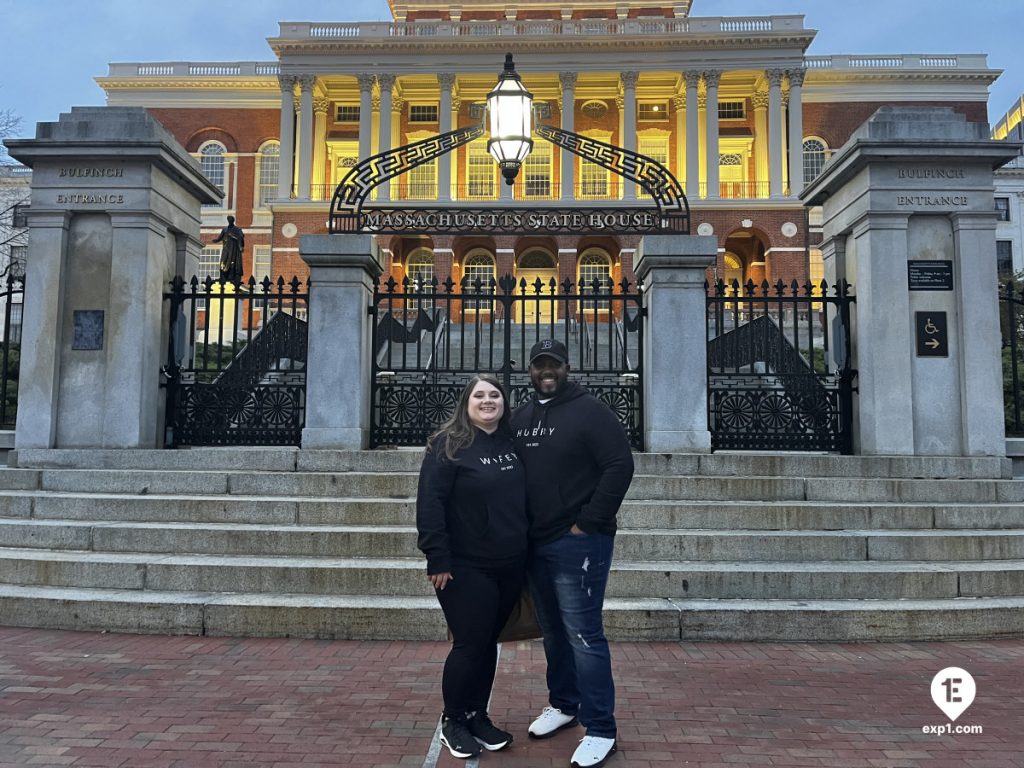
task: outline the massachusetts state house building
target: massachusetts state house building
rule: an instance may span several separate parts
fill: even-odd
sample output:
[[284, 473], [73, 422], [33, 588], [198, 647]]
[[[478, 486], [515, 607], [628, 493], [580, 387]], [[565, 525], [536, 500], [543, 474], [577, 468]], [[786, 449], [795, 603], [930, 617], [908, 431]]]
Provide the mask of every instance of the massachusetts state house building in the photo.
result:
[[[203, 242], [210, 242], [231, 214], [245, 231], [245, 276], [306, 274], [298, 252], [300, 235], [326, 232], [332, 191], [354, 164], [375, 153], [467, 125], [494, 84], [507, 51], [537, 103], [550, 105], [550, 124], [651, 156], [666, 165], [683, 185], [691, 207], [693, 232], [717, 237], [720, 254], [712, 277], [760, 281], [820, 279], [822, 271], [813, 210], [806, 212], [797, 195], [860, 124], [883, 104], [950, 106], [971, 121], [987, 122], [988, 87], [998, 75], [978, 53], [810, 56], [816, 32], [805, 27], [803, 16], [699, 17], [700, 0], [411, 0], [390, 0], [392, 22], [282, 22], [267, 44], [274, 57], [258, 62], [117, 63], [99, 81], [111, 105], [145, 106], [198, 158], [208, 177], [226, 193], [222, 206], [203, 209]], [[631, 183], [538, 138], [513, 187], [506, 187], [487, 149], [486, 136], [377, 188], [375, 201], [425, 201], [455, 209], [493, 202], [516, 206], [632, 203], [638, 194]], [[538, 235], [379, 236], [393, 275], [417, 279], [501, 276], [587, 280], [603, 275], [630, 279], [637, 238], [601, 233]], [[202, 273], [217, 276], [219, 246], [203, 249]]]

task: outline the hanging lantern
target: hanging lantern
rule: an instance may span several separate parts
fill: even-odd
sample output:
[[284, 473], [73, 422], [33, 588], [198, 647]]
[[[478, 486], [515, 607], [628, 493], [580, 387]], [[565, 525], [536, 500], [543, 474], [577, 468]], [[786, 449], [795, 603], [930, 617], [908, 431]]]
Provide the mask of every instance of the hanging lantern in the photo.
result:
[[495, 87], [487, 96], [487, 102], [489, 117], [490, 137], [488, 141], [488, 150], [498, 163], [506, 183], [512, 185], [521, 165], [532, 149], [532, 105], [533, 95], [525, 89], [520, 77], [515, 70], [512, 53], [507, 53], [504, 68]]

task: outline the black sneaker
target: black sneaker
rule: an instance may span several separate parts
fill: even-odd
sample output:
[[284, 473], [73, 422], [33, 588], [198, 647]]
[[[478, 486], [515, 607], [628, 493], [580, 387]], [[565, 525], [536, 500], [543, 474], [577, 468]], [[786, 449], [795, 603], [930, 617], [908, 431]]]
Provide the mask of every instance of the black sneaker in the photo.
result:
[[442, 726], [440, 741], [442, 745], [448, 748], [453, 757], [464, 759], [478, 756], [482, 750], [468, 727], [468, 721], [464, 718], [442, 717]]
[[477, 742], [489, 751], [498, 751], [509, 745], [513, 740], [512, 734], [497, 728], [486, 713], [477, 711], [473, 713], [468, 722], [468, 729]]

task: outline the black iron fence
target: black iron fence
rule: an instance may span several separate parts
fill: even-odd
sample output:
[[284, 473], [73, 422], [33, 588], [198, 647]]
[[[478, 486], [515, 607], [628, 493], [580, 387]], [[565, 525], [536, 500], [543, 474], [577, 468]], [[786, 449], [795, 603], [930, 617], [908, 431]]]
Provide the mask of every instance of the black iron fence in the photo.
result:
[[0, 429], [13, 429], [16, 421], [20, 365], [21, 339], [24, 293], [24, 277], [7, 274], [0, 298], [3, 302], [3, 329], [2, 352], [0, 356]]
[[845, 281], [831, 288], [824, 282], [799, 286], [797, 282], [740, 286], [736, 281], [727, 286], [722, 280], [706, 288], [708, 348], [708, 413], [713, 449], [826, 451], [852, 453], [852, 397], [855, 374], [849, 357], [851, 306], [855, 299]]
[[1002, 361], [1004, 402], [1006, 433], [1011, 436], [1024, 436], [1024, 388], [1021, 383], [1024, 379], [1024, 282], [1011, 280], [1001, 287], [999, 292], [1000, 312], [1000, 322], [1002, 334]]
[[469, 376], [477, 372], [494, 372], [504, 381], [513, 407], [533, 396], [527, 370], [529, 349], [540, 339], [557, 338], [569, 349], [572, 377], [609, 405], [623, 425], [634, 448], [643, 449], [642, 398], [642, 315], [640, 291], [626, 280], [615, 286], [609, 278], [574, 287], [570, 281], [528, 282], [507, 275], [497, 280], [431, 281], [427, 284], [391, 278], [376, 286], [371, 313], [375, 319], [373, 335], [374, 360], [371, 387], [371, 447], [387, 445], [423, 445], [428, 435], [450, 415]]
[[299, 445], [305, 414], [308, 287], [296, 278], [233, 283], [193, 277], [188, 283], [176, 276], [164, 298], [169, 301], [170, 327], [167, 362], [163, 370], [166, 394], [167, 447], [191, 445]]

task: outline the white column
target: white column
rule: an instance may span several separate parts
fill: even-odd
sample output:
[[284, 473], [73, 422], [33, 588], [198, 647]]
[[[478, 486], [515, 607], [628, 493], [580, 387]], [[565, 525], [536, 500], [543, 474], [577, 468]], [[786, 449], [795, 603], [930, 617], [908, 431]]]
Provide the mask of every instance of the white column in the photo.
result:
[[[452, 130], [452, 91], [455, 81], [455, 75], [451, 73], [439, 73], [437, 76], [440, 88], [439, 115], [439, 131], [442, 135]], [[450, 152], [438, 158], [438, 181], [437, 200], [442, 201], [451, 201], [452, 161], [456, 152]]]
[[675, 113], [675, 120], [674, 131], [676, 142], [676, 151], [670, 167], [677, 178], [685, 185], [686, 176], [685, 169], [686, 146], [685, 135], [685, 107], [686, 103], [685, 96], [676, 95], [671, 99]]
[[698, 72], [686, 72], [684, 76], [686, 85], [686, 196], [695, 201], [699, 197], [700, 171], [699, 122], [698, 88], [700, 77]]
[[718, 71], [705, 71], [704, 76], [706, 88], [706, 124], [707, 140], [706, 148], [707, 178], [707, 199], [716, 199], [720, 198], [719, 171], [720, 156], [719, 141], [718, 86], [722, 73]]
[[[577, 79], [577, 72], [564, 72], [559, 75], [561, 87], [561, 126], [563, 130], [574, 131], [574, 111], [575, 99], [574, 90]], [[560, 197], [562, 201], [575, 199], [574, 181], [575, 177], [575, 154], [563, 149], [561, 153]]]
[[313, 103], [314, 115], [313, 159], [311, 199], [320, 200], [327, 199], [328, 185], [329, 181], [326, 172], [326, 131], [327, 115], [330, 105], [330, 100], [326, 98], [316, 98]]
[[751, 99], [754, 110], [754, 141], [755, 175], [756, 190], [753, 197], [764, 198], [769, 197], [769, 173], [768, 144], [770, 137], [767, 119], [767, 111], [769, 104], [769, 95], [767, 91], [755, 91], [752, 95]]
[[[620, 73], [623, 92], [622, 126], [622, 145], [625, 149], [637, 152], [637, 120], [636, 87], [638, 79], [638, 72], [630, 71]], [[627, 200], [636, 200], [636, 183], [631, 180], [624, 180], [623, 191], [623, 197]]]
[[280, 76], [279, 81], [281, 92], [280, 141], [278, 198], [287, 200], [291, 197], [293, 170], [293, 161], [295, 149], [295, 128], [294, 89], [296, 78], [291, 76]]
[[803, 159], [802, 155], [803, 135], [802, 106], [802, 86], [805, 74], [803, 70], [791, 70], [789, 74], [790, 89], [789, 96], [789, 165], [790, 193], [792, 197], [797, 197], [803, 189]]
[[[393, 87], [395, 80], [395, 76], [390, 74], [382, 74], [378, 76], [380, 105], [379, 112], [379, 136], [377, 153], [382, 153], [392, 148], [391, 139], [392, 132], [391, 123], [393, 99]], [[378, 193], [378, 200], [385, 201], [390, 200], [390, 181], [385, 181], [377, 187]]]
[[359, 160], [367, 159], [372, 153], [372, 93], [374, 80], [372, 75], [363, 74], [356, 76], [360, 93], [359, 149]]
[[299, 124], [299, 143], [300, 151], [299, 164], [298, 191], [297, 196], [301, 199], [310, 200], [310, 188], [313, 147], [313, 90], [316, 76], [310, 75], [302, 75], [298, 78], [301, 95], [301, 110]]
[[783, 142], [782, 98], [781, 85], [784, 74], [782, 70], [768, 70], [766, 74], [769, 84], [768, 123], [769, 167], [770, 177], [770, 196], [775, 197], [782, 196], [783, 192], [782, 156]]

